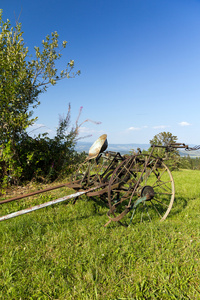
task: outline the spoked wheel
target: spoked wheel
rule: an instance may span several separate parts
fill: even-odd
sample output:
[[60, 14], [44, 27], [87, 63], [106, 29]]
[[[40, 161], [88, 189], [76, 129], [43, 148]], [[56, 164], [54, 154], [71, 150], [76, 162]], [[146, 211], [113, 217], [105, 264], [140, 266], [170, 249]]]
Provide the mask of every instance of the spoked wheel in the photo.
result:
[[[166, 219], [172, 207], [174, 201], [175, 193], [174, 181], [171, 173], [169, 169], [166, 165], [161, 159], [151, 157], [149, 161], [147, 156], [139, 156], [136, 165], [136, 169], [138, 169], [138, 177], [141, 178], [138, 187], [131, 200], [132, 204], [139, 197], [147, 199], [139, 203], [136, 209], [135, 219], [138, 221], [151, 221], [156, 218], [162, 221]], [[144, 168], [148, 159], [148, 161], [145, 171]], [[144, 170], [142, 175], [142, 169]]]
[[[108, 199], [110, 208], [109, 213], [113, 215], [114, 218], [110, 217], [113, 221], [117, 221], [123, 218], [128, 219], [127, 215], [130, 210], [131, 221], [134, 216], [135, 222], [141, 221], [150, 221], [157, 218], [161, 220], [165, 220], [171, 209], [174, 201], [175, 191], [173, 178], [169, 169], [161, 159], [142, 155], [134, 155], [128, 163], [130, 167], [127, 169], [125, 162], [120, 165], [113, 174], [109, 183]], [[126, 192], [119, 187], [118, 195], [113, 187], [120, 178], [120, 174], [124, 173], [122, 172], [126, 169], [130, 175], [131, 182], [130, 186], [125, 184], [121, 185], [129, 189]], [[121, 176], [122, 180], [123, 176]]]

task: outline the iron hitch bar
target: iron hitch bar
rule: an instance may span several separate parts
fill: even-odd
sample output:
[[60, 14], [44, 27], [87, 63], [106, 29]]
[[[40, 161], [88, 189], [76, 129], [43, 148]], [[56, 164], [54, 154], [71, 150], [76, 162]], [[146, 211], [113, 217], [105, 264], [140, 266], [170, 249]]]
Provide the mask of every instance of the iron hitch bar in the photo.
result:
[[38, 210], [45, 207], [58, 203], [75, 198], [93, 191], [100, 188], [104, 187], [107, 184], [101, 184], [101, 185], [91, 188], [87, 190], [75, 193], [64, 197], [53, 200], [50, 201], [45, 203], [41, 204], [25, 209], [0, 217], [0, 221], [2, 221], [19, 216], [33, 211]]

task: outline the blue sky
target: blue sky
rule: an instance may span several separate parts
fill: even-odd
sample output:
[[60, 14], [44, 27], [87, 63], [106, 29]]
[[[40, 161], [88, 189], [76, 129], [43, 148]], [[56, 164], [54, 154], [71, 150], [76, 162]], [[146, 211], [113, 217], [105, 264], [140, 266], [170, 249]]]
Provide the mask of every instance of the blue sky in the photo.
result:
[[9, 19], [13, 25], [20, 15], [19, 20], [22, 24], [24, 41], [32, 54], [34, 46], [40, 46], [45, 36], [53, 31], [57, 31], [60, 37], [60, 42], [67, 40], [68, 44], [58, 65], [62, 69], [70, 59], [75, 59], [75, 70], [81, 70], [81, 75], [73, 79], [65, 79], [40, 96], [41, 104], [34, 113], [39, 117], [35, 127], [44, 125], [40, 130], [49, 131], [52, 136], [58, 124], [59, 116], [67, 113], [68, 103], [71, 103], [71, 123], [74, 124], [79, 112], [79, 108], [83, 106], [80, 122], [89, 119], [102, 122], [99, 126], [91, 122], [84, 123], [80, 131], [80, 136], [92, 134], [93, 136], [84, 140], [89, 142], [93, 141], [103, 133], [108, 133], [108, 143], [148, 143], [153, 136], [163, 131], [168, 131], [177, 136], [180, 142], [191, 144], [200, 144], [200, 1], [194, 0], [75, 0], [36, 0], [32, 1], [22, 0], [0, 0], [3, 11], [3, 20]]

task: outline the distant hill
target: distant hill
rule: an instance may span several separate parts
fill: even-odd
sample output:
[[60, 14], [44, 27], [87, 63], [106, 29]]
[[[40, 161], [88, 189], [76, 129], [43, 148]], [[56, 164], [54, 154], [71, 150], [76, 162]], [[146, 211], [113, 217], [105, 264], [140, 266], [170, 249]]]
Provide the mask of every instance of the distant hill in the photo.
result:
[[179, 150], [180, 156], [184, 157], [182, 156], [188, 156], [188, 155], [192, 158], [200, 157], [200, 151], [196, 150], [197, 151], [191, 151]]
[[[109, 144], [107, 150], [105, 151], [110, 151], [119, 152], [123, 155], [125, 154], [129, 154], [132, 149], [137, 150], [137, 148], [140, 148], [142, 150], [148, 150], [150, 146], [150, 144]], [[89, 150], [93, 143], [85, 142], [78, 142], [75, 149], [76, 149], [77, 152], [81, 152], [85, 151], [87, 154], [89, 151]], [[185, 151], [184, 149], [180, 149], [182, 150], [179, 150], [180, 156], [189, 156], [194, 158], [196, 157], [200, 157], [200, 151]], [[192, 148], [192, 145], [191, 146]]]
[[[140, 148], [142, 150], [146, 150], [151, 146], [148, 144], [109, 144], [107, 149], [106, 150], [106, 151], [110, 151], [119, 152], [122, 154], [128, 154], [132, 149], [137, 150], [137, 148]], [[83, 142], [78, 142], [76, 146], [76, 150], [77, 152], [81, 152], [85, 151], [87, 154], [89, 151], [89, 150], [93, 143]]]

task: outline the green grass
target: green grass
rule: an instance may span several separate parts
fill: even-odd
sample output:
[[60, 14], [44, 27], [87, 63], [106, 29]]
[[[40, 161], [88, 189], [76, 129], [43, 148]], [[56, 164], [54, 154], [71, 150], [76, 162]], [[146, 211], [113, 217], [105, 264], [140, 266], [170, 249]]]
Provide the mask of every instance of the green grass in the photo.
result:
[[[167, 219], [163, 222], [156, 221], [143, 223], [134, 223], [126, 229], [114, 222], [104, 229], [103, 225], [108, 221], [106, 214], [108, 209], [105, 205], [83, 197], [74, 205], [61, 203], [15, 218], [0, 223], [0, 299], [119, 299], [200, 299], [200, 242], [200, 171], [183, 170], [173, 173], [176, 191], [175, 201], [172, 209]], [[73, 191], [63, 188], [45, 194], [14, 202], [1, 205], [0, 210], [1, 215], [61, 197]]]

